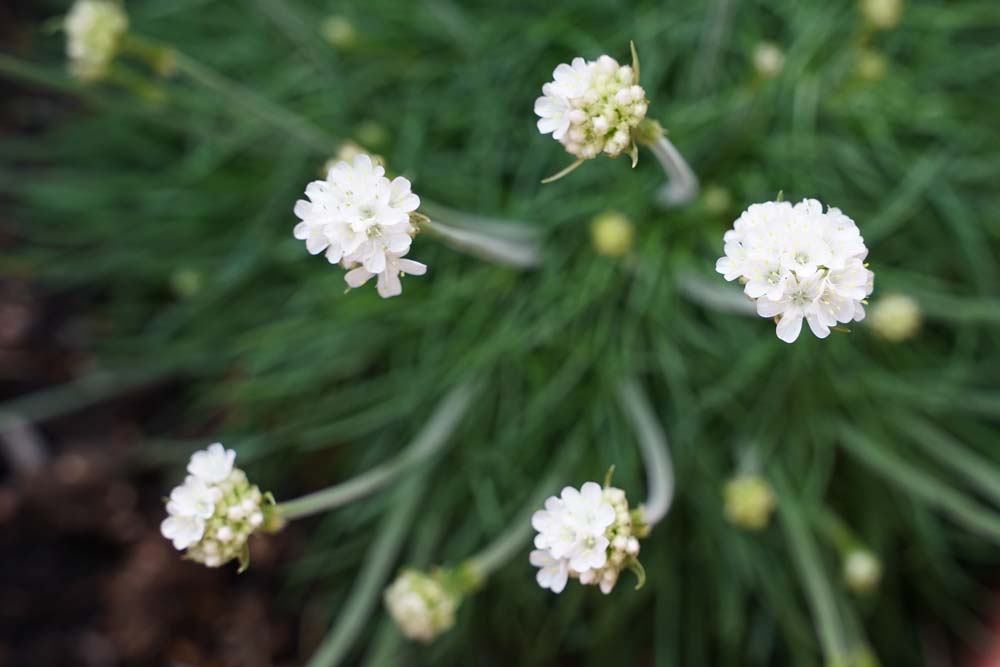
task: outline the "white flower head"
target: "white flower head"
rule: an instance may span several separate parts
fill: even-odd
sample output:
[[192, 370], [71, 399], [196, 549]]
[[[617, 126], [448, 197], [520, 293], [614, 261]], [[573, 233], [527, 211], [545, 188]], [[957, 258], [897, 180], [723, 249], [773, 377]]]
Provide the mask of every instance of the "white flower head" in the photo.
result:
[[639, 550], [633, 518], [623, 490], [612, 487], [603, 487], [595, 482], [587, 482], [580, 489], [565, 487], [559, 495], [548, 498], [541, 509], [532, 515], [532, 525], [537, 532], [534, 541], [535, 549], [529, 555], [529, 562], [539, 569], [535, 576], [539, 585], [556, 593], [562, 592], [569, 578], [577, 578], [581, 583], [598, 585], [605, 594], [611, 591], [622, 568], [637, 565], [635, 558]]
[[67, 52], [70, 70], [73, 76], [84, 81], [95, 81], [106, 75], [107, 69], [114, 57], [121, 39], [128, 27], [128, 20], [124, 10], [120, 3], [113, 0], [77, 0], [65, 17], [64, 26], [67, 36]]
[[448, 573], [439, 570], [429, 574], [416, 570], [408, 569], [401, 572], [397, 579], [384, 591], [384, 601], [391, 616], [402, 633], [411, 640], [429, 642], [452, 627], [455, 622], [455, 614], [462, 597], [448, 582]]
[[551, 134], [571, 154], [581, 159], [591, 159], [603, 153], [614, 158], [633, 146], [633, 132], [646, 116], [648, 103], [644, 89], [638, 85], [636, 69], [629, 65], [621, 65], [609, 56], [603, 55], [594, 61], [587, 61], [579, 57], [573, 59], [571, 64], [559, 64], [553, 72], [553, 80], [542, 87], [543, 96], [536, 99], [534, 109], [539, 118], [536, 125], [542, 134]]
[[301, 221], [292, 231], [295, 237], [306, 242], [307, 250], [312, 254], [324, 253], [329, 263], [341, 263], [352, 269], [356, 267], [364, 270], [347, 279], [349, 287], [359, 286], [375, 275], [379, 276], [379, 293], [384, 297], [396, 296], [402, 291], [399, 278], [402, 274], [421, 275], [427, 270], [423, 264], [401, 259], [409, 252], [413, 236], [419, 231], [410, 216], [419, 208], [420, 200], [411, 190], [411, 182], [402, 176], [388, 180], [383, 166], [374, 162], [368, 154], [358, 154], [350, 161], [338, 161], [328, 172], [325, 180], [308, 183], [305, 193], [309, 200], [298, 200], [293, 211]]
[[855, 223], [838, 209], [830, 207], [825, 213], [819, 201], [806, 199], [795, 205], [779, 201], [751, 205], [735, 222], [733, 228], [724, 235], [724, 256], [717, 261], [716, 270], [728, 280], [741, 280], [745, 294], [756, 302], [758, 315], [777, 319], [777, 336], [789, 344], [796, 340], [805, 321], [814, 335], [824, 339], [837, 324], [863, 320], [865, 316], [863, 304], [873, 288], [874, 275], [863, 262], [868, 251]]
[[233, 469], [236, 453], [232, 450], [226, 450], [221, 443], [213, 443], [206, 450], [198, 451], [193, 454], [187, 467], [188, 473], [208, 483], [215, 483], [220, 482], [228, 477]]
[[261, 493], [258, 487], [250, 484], [244, 472], [234, 466], [235, 452], [224, 448], [219, 442], [192, 455], [188, 468], [190, 474], [181, 485], [172, 490], [166, 502], [167, 518], [161, 523], [161, 533], [179, 550], [186, 550], [186, 557], [213, 568], [235, 559], [239, 559], [243, 569], [248, 562], [247, 542], [251, 534], [264, 525], [274, 500]]

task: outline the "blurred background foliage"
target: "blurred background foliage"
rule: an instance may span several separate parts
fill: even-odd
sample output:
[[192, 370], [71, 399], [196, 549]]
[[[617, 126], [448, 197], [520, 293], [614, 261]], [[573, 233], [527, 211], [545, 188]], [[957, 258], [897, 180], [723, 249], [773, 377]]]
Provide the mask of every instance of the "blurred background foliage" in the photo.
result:
[[[635, 502], [644, 494], [642, 460], [613, 390], [622, 377], [639, 377], [671, 442], [677, 478], [676, 505], [642, 548], [649, 583], [637, 593], [625, 581], [609, 596], [575, 585], [559, 598], [535, 586], [526, 551], [463, 604], [457, 627], [427, 648], [404, 643], [378, 607], [347, 656], [354, 662], [415, 664], [864, 664], [865, 645], [891, 665], [923, 663], [925, 628], [944, 633], [957, 648], [982, 642], [999, 554], [1000, 288], [998, 273], [1000, 189], [1000, 6], [993, 0], [909, 2], [897, 26], [876, 30], [852, 2], [623, 2], [616, 0], [561, 2], [179, 0], [127, 2], [133, 32], [176, 46], [181, 58], [174, 74], [161, 77], [136, 57], [120, 57], [113, 80], [86, 88], [65, 78], [62, 36], [42, 28], [0, 60], [0, 74], [21, 83], [6, 112], [25, 131], [0, 138], [0, 190], [15, 245], [2, 256], [2, 270], [88, 304], [95, 388], [123, 393], [136, 384], [178, 377], [176, 394], [148, 424], [144, 455], [178, 471], [191, 450], [217, 438], [236, 448], [253, 479], [283, 499], [353, 476], [401, 451], [447, 391], [469, 375], [485, 383], [444, 458], [435, 463], [415, 499], [384, 493], [318, 519], [301, 558], [287, 564], [287, 584], [274, 609], [336, 621], [377, 536], [403, 503], [417, 503], [397, 564], [457, 563], [523, 516], [522, 508], [548, 470], [562, 464], [566, 484], [601, 478], [610, 463]], [[689, 286], [724, 287], [713, 269], [724, 231], [747, 204], [772, 199], [780, 189], [789, 201], [814, 196], [854, 217], [866, 238], [878, 297], [897, 291], [917, 299], [926, 321], [913, 341], [881, 341], [865, 323], [819, 342], [806, 332], [792, 347], [776, 340], [771, 322], [718, 309]], [[382, 301], [371, 287], [345, 294], [342, 274], [291, 237], [293, 203], [346, 138], [386, 157], [390, 170], [409, 176], [420, 196], [477, 214], [514, 219], [545, 232], [545, 264], [522, 273], [485, 264], [420, 237], [410, 254], [431, 266], [427, 277], [407, 279], [403, 297]], [[577, 55], [628, 58], [629, 39], [636, 42], [652, 110], [699, 175], [704, 195], [686, 208], [664, 211], [653, 204], [663, 174], [647, 151], [633, 172], [625, 160], [595, 160], [552, 186], [538, 182], [570, 161], [559, 145], [535, 131], [532, 104], [555, 65]], [[781, 507], [766, 531], [747, 533], [725, 521], [722, 490], [727, 480], [750, 466], [770, 478]], [[836, 516], [883, 562], [882, 585], [865, 595], [851, 594], [841, 579], [842, 554], [828, 534]], [[592, 246], [589, 220], [605, 210], [618, 210], [635, 222], [635, 242], [624, 258], [601, 256]], [[784, 51], [780, 72], [755, 70], [753, 50], [766, 40]], [[38, 417], [61, 409], [44, 396], [20, 407]], [[833, 656], [821, 639], [833, 623], [846, 653]], [[66, 8], [48, 1], [51, 17]]]

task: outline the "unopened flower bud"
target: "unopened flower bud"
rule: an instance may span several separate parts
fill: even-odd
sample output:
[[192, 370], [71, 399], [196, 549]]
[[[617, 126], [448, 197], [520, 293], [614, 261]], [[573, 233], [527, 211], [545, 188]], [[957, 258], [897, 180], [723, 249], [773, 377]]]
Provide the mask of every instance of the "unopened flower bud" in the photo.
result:
[[921, 326], [922, 316], [919, 304], [911, 297], [901, 294], [889, 294], [877, 300], [872, 309], [870, 319], [870, 324], [876, 334], [886, 340], [893, 342], [901, 342], [914, 336]]
[[776, 498], [770, 486], [764, 478], [756, 475], [743, 475], [732, 479], [727, 482], [724, 489], [724, 512], [727, 519], [735, 525], [746, 530], [756, 531], [765, 528], [776, 505]]

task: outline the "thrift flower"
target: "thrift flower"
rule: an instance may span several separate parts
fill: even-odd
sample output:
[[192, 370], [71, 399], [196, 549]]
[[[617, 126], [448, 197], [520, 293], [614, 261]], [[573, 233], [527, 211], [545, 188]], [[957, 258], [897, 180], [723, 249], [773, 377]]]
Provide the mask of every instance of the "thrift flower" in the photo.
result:
[[579, 57], [573, 59], [571, 64], [558, 64], [553, 73], [553, 80], [542, 87], [543, 96], [536, 99], [534, 111], [540, 117], [536, 125], [542, 134], [551, 134], [571, 154], [581, 159], [591, 159], [603, 153], [613, 158], [634, 147], [632, 133], [645, 117], [648, 109], [648, 102], [644, 89], [638, 85], [638, 72], [631, 65], [621, 65], [609, 56], [603, 55], [595, 61], [587, 61]]
[[577, 578], [582, 584], [597, 585], [605, 593], [610, 593], [618, 579], [621, 570], [627, 567], [642, 572], [636, 558], [640, 547], [638, 539], [644, 529], [639, 512], [630, 512], [624, 491], [614, 487], [602, 487], [595, 482], [587, 482], [579, 490], [572, 487], [565, 487], [559, 497], [553, 496], [547, 499], [542, 510], [537, 511], [532, 518], [532, 525], [538, 533], [534, 540], [535, 550], [530, 553], [529, 562], [539, 569], [535, 577], [540, 586], [558, 593], [564, 589], [568, 578]]
[[865, 316], [863, 305], [873, 288], [874, 275], [863, 262], [868, 251], [855, 223], [838, 209], [830, 207], [825, 213], [819, 201], [806, 199], [794, 206], [787, 202], [771, 202], [751, 205], [724, 236], [726, 255], [717, 261], [716, 270], [728, 280], [741, 280], [745, 294], [755, 301], [759, 316], [777, 319], [777, 336], [788, 344], [796, 340], [804, 320], [817, 338], [825, 338], [836, 324], [862, 320]]
[[729, 480], [726, 484], [724, 490], [724, 513], [728, 521], [742, 529], [754, 531], [760, 530], [766, 527], [776, 506], [776, 497], [771, 487], [764, 478], [757, 475], [742, 475]]
[[161, 524], [161, 532], [179, 550], [186, 550], [186, 557], [212, 567], [217, 567], [235, 558], [240, 559], [241, 569], [248, 564], [247, 542], [250, 535], [263, 526], [274, 500], [261, 493], [258, 487], [250, 485], [243, 471], [234, 467], [235, 452], [224, 448], [220, 443], [215, 443], [206, 449], [193, 453], [187, 468], [190, 474], [182, 485], [173, 489], [166, 504], [168, 516]]
[[784, 67], [785, 55], [779, 46], [772, 42], [765, 41], [757, 44], [753, 52], [753, 60], [754, 68], [761, 77], [768, 78], [773, 78], [779, 75]]
[[878, 29], [886, 30], [894, 28], [899, 22], [901, 18], [903, 10], [903, 0], [860, 0], [860, 10], [866, 21], [874, 27]]
[[851, 550], [844, 558], [844, 579], [849, 588], [855, 592], [861, 594], [869, 592], [877, 586], [881, 578], [882, 566], [876, 555], [862, 547]]
[[350, 270], [346, 281], [350, 287], [360, 286], [374, 275], [379, 275], [378, 290], [380, 295], [387, 298], [401, 293], [400, 275], [422, 275], [427, 267], [417, 262], [402, 259], [409, 251], [412, 239], [418, 230], [414, 216], [421, 200], [411, 192], [411, 182], [402, 176], [390, 181], [385, 175], [384, 167], [374, 163], [367, 154], [359, 154], [351, 161], [341, 161], [329, 170], [326, 179], [309, 183], [305, 192], [308, 200], [298, 200], [293, 211], [301, 221], [293, 230], [295, 237], [306, 242], [307, 250], [312, 254], [324, 253], [329, 263], [341, 263]]
[[123, 8], [118, 2], [110, 0], [77, 0], [65, 17], [64, 28], [67, 35], [67, 52], [70, 72], [74, 77], [83, 81], [95, 81], [104, 77], [110, 64], [116, 53], [120, 41], [128, 26], [128, 19]]
[[919, 304], [911, 297], [900, 294], [889, 294], [877, 301], [872, 309], [870, 323], [875, 333], [884, 339], [893, 342], [901, 342], [914, 336], [921, 326], [922, 316]]
[[595, 217], [591, 223], [591, 234], [593, 246], [597, 253], [611, 257], [621, 257], [628, 253], [633, 244], [635, 233], [633, 224], [626, 215], [613, 211], [608, 211]]
[[429, 642], [452, 627], [455, 622], [455, 614], [461, 599], [460, 594], [449, 586], [446, 575], [442, 570], [427, 574], [417, 570], [407, 569], [402, 572], [384, 593], [384, 601], [391, 616], [402, 633], [409, 639], [424, 642]]

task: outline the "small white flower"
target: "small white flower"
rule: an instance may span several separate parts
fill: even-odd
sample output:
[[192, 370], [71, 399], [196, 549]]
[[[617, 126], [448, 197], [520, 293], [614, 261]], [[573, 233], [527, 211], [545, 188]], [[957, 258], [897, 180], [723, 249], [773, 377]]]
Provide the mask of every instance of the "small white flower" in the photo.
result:
[[185, 478], [184, 484], [172, 490], [166, 506], [169, 516], [161, 523], [161, 532], [179, 550], [186, 550], [186, 557], [213, 568], [237, 558], [245, 566], [247, 540], [254, 531], [265, 524], [265, 498], [258, 488], [249, 483], [244, 472], [234, 466], [235, 452], [226, 449], [218, 442], [192, 456], [187, 470], [192, 474]]
[[192, 516], [207, 520], [214, 513], [215, 505], [215, 495], [202, 479], [194, 476], [188, 476], [183, 485], [175, 488], [171, 493], [167, 507], [169, 514], [181, 516]]
[[208, 483], [215, 483], [226, 479], [232, 472], [236, 454], [234, 450], [226, 450], [221, 443], [214, 443], [205, 450], [196, 452], [192, 456], [187, 468], [192, 475]]
[[623, 66], [609, 56], [603, 55], [595, 61], [586, 61], [582, 58], [574, 58], [570, 64], [559, 64], [553, 72], [553, 80], [542, 87], [543, 96], [536, 99], [534, 111], [540, 117], [536, 125], [542, 134], [551, 134], [570, 153], [581, 159], [591, 159], [603, 153], [614, 158], [632, 146], [632, 132], [646, 116], [648, 101], [642, 87], [637, 84], [635, 71], [628, 65]]
[[872, 292], [874, 275], [863, 263], [868, 251], [855, 223], [838, 209], [832, 207], [825, 212], [817, 200], [804, 200], [794, 206], [785, 201], [750, 205], [724, 236], [724, 256], [717, 261], [716, 270], [728, 280], [741, 280], [746, 296], [756, 301], [757, 313], [763, 317], [778, 317], [777, 336], [789, 344], [798, 338], [804, 319], [816, 337], [825, 338], [836, 324], [862, 320], [865, 316], [863, 301]]
[[293, 211], [301, 221], [292, 231], [295, 237], [306, 242], [307, 250], [312, 254], [323, 252], [330, 263], [342, 263], [353, 270], [348, 273], [347, 282], [352, 288], [363, 284], [373, 275], [379, 275], [378, 291], [384, 298], [401, 294], [400, 274], [422, 275], [427, 269], [423, 264], [401, 259], [409, 252], [412, 238], [418, 231], [410, 216], [419, 206], [420, 200], [411, 190], [410, 181], [401, 176], [390, 181], [385, 175], [384, 167], [374, 163], [367, 154], [358, 154], [352, 162], [340, 161], [330, 169], [325, 180], [309, 183], [305, 191], [308, 200], [298, 200]]
[[610, 592], [628, 558], [638, 554], [639, 544], [633, 535], [632, 519], [624, 492], [614, 487], [603, 488], [595, 482], [587, 482], [579, 490], [572, 487], [564, 487], [559, 497], [552, 496], [546, 500], [543, 508], [532, 515], [532, 525], [538, 533], [533, 541], [536, 549], [529, 554], [529, 562], [539, 569], [535, 577], [541, 587], [560, 594], [570, 577], [578, 578], [584, 584], [599, 585], [604, 592]]
[[[389, 298], [401, 294], [402, 288], [400, 277], [404, 275], [414, 275], [418, 276], [426, 274], [427, 266], [419, 262], [403, 258], [387, 252], [385, 260], [385, 268], [378, 274], [377, 283], [377, 292], [384, 298]], [[355, 288], [362, 286], [375, 274], [361, 266], [352, 269], [345, 274], [345, 280], [350, 288]]]
[[64, 26], [67, 36], [67, 54], [70, 60], [70, 71], [76, 78], [86, 81], [98, 80], [104, 76], [117, 51], [118, 45], [128, 26], [128, 19], [121, 5], [117, 2], [110, 0], [78, 0], [72, 7], [66, 16]]
[[161, 524], [161, 532], [164, 537], [172, 541], [174, 548], [178, 550], [183, 550], [197, 543], [204, 536], [205, 522], [202, 517], [194, 515], [175, 515], [171, 514]]

